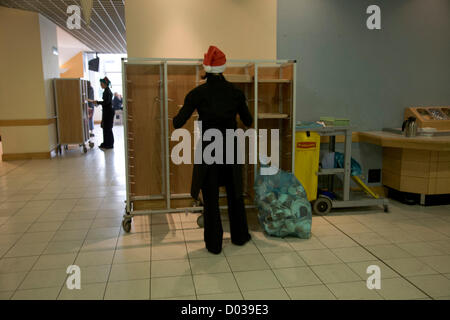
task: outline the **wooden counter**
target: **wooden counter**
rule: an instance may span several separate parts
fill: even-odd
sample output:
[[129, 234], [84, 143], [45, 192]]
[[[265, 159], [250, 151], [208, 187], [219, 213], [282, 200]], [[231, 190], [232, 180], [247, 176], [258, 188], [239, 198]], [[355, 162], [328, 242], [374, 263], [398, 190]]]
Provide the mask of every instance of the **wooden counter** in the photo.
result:
[[381, 131], [372, 131], [370, 132], [359, 132], [358, 134], [360, 142], [364, 142], [378, 145], [384, 147], [411, 149], [427, 150], [434, 151], [450, 151], [450, 136], [424, 137], [425, 136], [411, 137], [405, 137], [401, 135], [393, 133]]
[[372, 132], [359, 132], [359, 141], [378, 145], [383, 147], [383, 184], [391, 188], [404, 192], [408, 192], [421, 194], [424, 202], [425, 195], [440, 194], [450, 194], [450, 136], [425, 137], [421, 136], [417, 137], [405, 137], [394, 133], [378, 131]]

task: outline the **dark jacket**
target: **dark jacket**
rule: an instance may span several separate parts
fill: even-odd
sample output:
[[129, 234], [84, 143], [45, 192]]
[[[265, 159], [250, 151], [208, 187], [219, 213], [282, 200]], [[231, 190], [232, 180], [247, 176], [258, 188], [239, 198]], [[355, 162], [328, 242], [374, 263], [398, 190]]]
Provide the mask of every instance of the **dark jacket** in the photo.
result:
[[112, 107], [112, 99], [113, 95], [109, 87], [108, 87], [104, 89], [103, 95], [102, 97], [103, 101], [98, 101], [98, 104], [102, 105], [102, 117], [103, 127], [106, 128], [111, 127], [113, 126], [114, 116], [115, 113]]
[[[93, 100], [94, 100], [94, 90], [92, 86], [88, 86], [88, 99]], [[94, 108], [94, 104], [91, 102], [88, 103], [89, 107], [89, 108], [93, 109]]]
[[[248, 109], [245, 94], [221, 76], [209, 76], [206, 83], [195, 88], [187, 95], [183, 106], [173, 120], [174, 129], [181, 128], [188, 120], [196, 109], [199, 115], [198, 121], [202, 121], [202, 133], [211, 128], [218, 129], [222, 132], [224, 139], [224, 148], [225, 146], [225, 135], [226, 129], [237, 129], [236, 115], [239, 115], [242, 122], [248, 127], [252, 124], [253, 119]], [[203, 163], [194, 165], [191, 189], [191, 196], [196, 200], [204, 179], [208, 171], [209, 165]], [[239, 197], [242, 195], [242, 165], [234, 164], [232, 166], [233, 177], [226, 178], [232, 178], [236, 191], [234, 196]], [[203, 150], [208, 144], [208, 142], [203, 142]], [[224, 163], [226, 158], [226, 154], [224, 149]]]
[[112, 102], [114, 111], [120, 110], [124, 109], [122, 107], [122, 99], [119, 98], [115, 96], [114, 97]]

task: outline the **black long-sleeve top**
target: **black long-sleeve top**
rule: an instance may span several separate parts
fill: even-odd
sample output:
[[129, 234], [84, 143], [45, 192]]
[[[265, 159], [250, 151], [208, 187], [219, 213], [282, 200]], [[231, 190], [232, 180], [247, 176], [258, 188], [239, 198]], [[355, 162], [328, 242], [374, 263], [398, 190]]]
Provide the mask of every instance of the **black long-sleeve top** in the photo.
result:
[[103, 101], [97, 101], [99, 105], [102, 105], [104, 111], [109, 111], [110, 108], [112, 111], [112, 99], [113, 95], [109, 87], [106, 87], [104, 90], [103, 95], [102, 97]]
[[196, 109], [199, 115], [199, 121], [202, 121], [202, 127], [203, 131], [211, 128], [215, 128], [223, 131], [226, 129], [237, 129], [236, 115], [238, 114], [244, 125], [248, 127], [252, 124], [253, 120], [252, 116], [249, 111], [244, 93], [231, 83], [227, 81], [221, 76], [210, 76], [205, 84], [199, 86], [189, 92], [185, 99], [183, 106], [173, 120], [174, 129], [181, 128], [188, 120]]

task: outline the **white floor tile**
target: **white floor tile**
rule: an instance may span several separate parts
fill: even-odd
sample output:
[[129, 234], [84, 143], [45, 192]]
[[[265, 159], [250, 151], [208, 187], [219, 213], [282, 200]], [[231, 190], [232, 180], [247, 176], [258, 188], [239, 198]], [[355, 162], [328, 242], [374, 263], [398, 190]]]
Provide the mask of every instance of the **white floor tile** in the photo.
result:
[[277, 289], [269, 289], [261, 290], [249, 291], [245, 291], [242, 293], [244, 297], [245, 300], [290, 300], [289, 296], [283, 288], [279, 288]]
[[26, 272], [30, 271], [34, 264], [40, 256], [32, 256], [28, 257], [6, 258], [0, 259], [0, 274], [5, 273], [11, 273]]
[[206, 274], [194, 275], [193, 277], [196, 291], [198, 295], [221, 293], [234, 292], [238, 292], [239, 289], [232, 273], [215, 273], [213, 274]]
[[343, 300], [383, 300], [383, 298], [378, 294], [376, 289], [371, 290], [367, 288], [367, 285], [365, 281], [360, 281], [356, 282], [334, 283], [326, 284], [331, 291], [338, 299]]
[[103, 300], [104, 295], [105, 293], [106, 283], [96, 283], [94, 284], [86, 284], [81, 286], [81, 289], [77, 290], [77, 289], [70, 290], [65, 287], [62, 289], [58, 297], [58, 300]]
[[341, 263], [342, 262], [331, 250], [327, 249], [320, 249], [318, 250], [312, 250], [298, 251], [298, 255], [309, 265], [315, 265], [330, 264]]
[[311, 267], [314, 273], [326, 284], [332, 283], [351, 282], [361, 280], [359, 276], [350, 268], [345, 264], [334, 264], [332, 265], [320, 265]]
[[322, 284], [317, 285], [312, 285], [297, 287], [293, 287], [285, 288], [288, 294], [292, 300], [336, 300], [336, 298], [328, 288]]
[[413, 299], [426, 298], [427, 296], [415, 287], [408, 282], [402, 278], [394, 278], [390, 279], [383, 279], [381, 282], [381, 289], [376, 292], [386, 299], [391, 300], [409, 300]]
[[57, 287], [61, 288], [64, 283], [67, 276], [66, 272], [67, 268], [62, 269], [42, 270], [34, 270], [28, 273], [26, 277], [19, 287], [20, 290], [45, 288]]
[[227, 257], [228, 262], [233, 272], [239, 271], [243, 271], [262, 270], [270, 269], [270, 266], [266, 262], [264, 258], [261, 254], [251, 254], [247, 255], [241, 255], [231, 256]]
[[192, 270], [192, 274], [196, 274], [219, 273], [225, 273], [231, 271], [229, 264], [230, 263], [230, 259], [235, 258], [244, 257], [242, 256], [236, 256], [228, 257], [228, 261], [224, 256], [211, 256], [204, 258], [190, 258], [190, 265]]
[[185, 296], [195, 295], [195, 291], [192, 276], [179, 276], [175, 277], [152, 278], [151, 283], [151, 299], [167, 298], [171, 298]]
[[122, 281], [112, 282], [108, 282], [105, 293], [104, 300], [146, 300], [150, 299], [150, 279], [139, 279], [141, 280]]
[[214, 294], [202, 295], [198, 295], [198, 300], [221, 300], [228, 301], [239, 300], [243, 300], [242, 294], [239, 292], [233, 292], [229, 293], [222, 293]]
[[32, 270], [44, 270], [57, 269], [66, 268], [74, 263], [75, 259], [77, 255], [76, 253], [62, 253], [64, 254], [41, 255], [37, 261], [34, 265]]
[[51, 288], [46, 288], [34, 289], [20, 290], [16, 291], [12, 297], [11, 300], [56, 300], [61, 289], [61, 287], [55, 287]]
[[15, 273], [10, 273], [0, 274], [0, 291], [13, 291], [17, 289], [27, 274], [26, 272], [19, 272]]
[[109, 281], [135, 280], [138, 279], [146, 279], [150, 278], [150, 262], [135, 262], [137, 263], [115, 264], [112, 265], [111, 272], [109, 277]]
[[408, 277], [408, 280], [421, 289], [429, 295], [434, 298], [450, 296], [450, 280], [444, 276], [439, 274], [433, 275], [424, 275], [418, 276]]
[[267, 253], [263, 255], [265, 259], [272, 269], [283, 268], [297, 267], [304, 266], [306, 265], [305, 261], [299, 256], [298, 252], [284, 252], [280, 253]]
[[243, 291], [260, 290], [269, 289], [280, 288], [281, 284], [280, 283], [271, 270], [262, 270], [258, 271], [253, 271], [235, 272], [234, 275], [236, 279], [238, 285], [242, 292]]

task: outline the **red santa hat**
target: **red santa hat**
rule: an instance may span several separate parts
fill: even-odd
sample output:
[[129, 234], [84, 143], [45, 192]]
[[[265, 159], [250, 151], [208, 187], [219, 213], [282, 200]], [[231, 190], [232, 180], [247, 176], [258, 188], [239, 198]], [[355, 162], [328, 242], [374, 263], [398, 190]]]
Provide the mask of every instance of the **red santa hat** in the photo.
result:
[[204, 56], [203, 64], [204, 68], [207, 73], [223, 73], [226, 67], [226, 56], [221, 50], [214, 46], [210, 46], [207, 53]]

